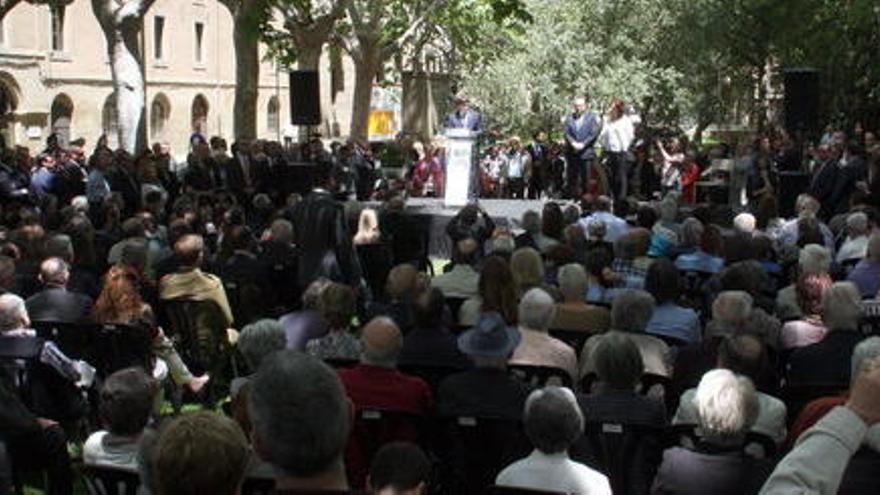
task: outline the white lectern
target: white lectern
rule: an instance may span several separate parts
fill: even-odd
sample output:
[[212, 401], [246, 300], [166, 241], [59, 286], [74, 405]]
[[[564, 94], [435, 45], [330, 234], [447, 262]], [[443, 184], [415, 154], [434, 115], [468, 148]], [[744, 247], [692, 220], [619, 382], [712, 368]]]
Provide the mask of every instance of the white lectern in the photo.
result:
[[448, 207], [462, 207], [468, 203], [474, 162], [475, 141], [478, 133], [466, 129], [449, 128], [444, 131], [447, 139], [446, 148], [446, 165], [444, 205]]

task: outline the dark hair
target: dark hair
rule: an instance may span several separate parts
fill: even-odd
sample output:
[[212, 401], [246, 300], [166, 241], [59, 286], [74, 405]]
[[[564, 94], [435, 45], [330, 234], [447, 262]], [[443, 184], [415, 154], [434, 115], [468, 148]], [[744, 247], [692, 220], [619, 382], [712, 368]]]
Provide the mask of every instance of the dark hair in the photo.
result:
[[797, 245], [800, 249], [809, 244], [816, 244], [824, 246], [824, 237], [821, 231], [818, 220], [814, 217], [806, 217], [798, 219], [797, 224], [798, 230]]
[[547, 387], [533, 392], [526, 402], [524, 418], [524, 427], [527, 436], [535, 448], [544, 454], [551, 454], [563, 452], [582, 435], [584, 426], [582, 413], [573, 399], [566, 398], [564, 394], [570, 394], [570, 390], [557, 387]]
[[652, 207], [648, 205], [643, 205], [637, 210], [636, 219], [636, 226], [644, 228], [651, 229], [657, 221], [658, 216], [656, 210]]
[[376, 452], [370, 468], [369, 479], [370, 488], [376, 493], [388, 487], [399, 491], [416, 489], [421, 483], [427, 484], [431, 470], [431, 464], [425, 453], [417, 445], [407, 442], [392, 442], [383, 446]]
[[436, 288], [430, 288], [417, 298], [413, 307], [414, 313], [414, 321], [417, 328], [432, 328], [442, 321], [443, 314], [445, 306], [445, 300], [442, 292]]
[[485, 312], [492, 311], [499, 312], [506, 322], [511, 325], [516, 324], [518, 313], [518, 299], [516, 285], [508, 262], [496, 255], [491, 255], [484, 260], [478, 283], [479, 293], [482, 299], [482, 305], [481, 310]]
[[741, 334], [723, 339], [718, 347], [718, 360], [720, 365], [735, 373], [747, 376], [754, 381], [759, 378], [766, 368], [768, 356], [764, 343], [756, 336], [748, 334]]
[[644, 284], [644, 289], [652, 295], [658, 305], [667, 302], [676, 302], [679, 298], [681, 293], [679, 273], [673, 262], [667, 258], [657, 258], [650, 266], [647, 271]]
[[564, 216], [561, 207], [556, 202], [550, 202], [545, 204], [542, 213], [542, 233], [547, 236], [560, 241], [564, 240], [563, 232], [565, 225]]
[[111, 374], [105, 381], [100, 392], [100, 401], [99, 412], [104, 425], [111, 434], [122, 436], [133, 436], [139, 434], [147, 425], [153, 408], [154, 396], [156, 390], [155, 383], [141, 368], [127, 368]]

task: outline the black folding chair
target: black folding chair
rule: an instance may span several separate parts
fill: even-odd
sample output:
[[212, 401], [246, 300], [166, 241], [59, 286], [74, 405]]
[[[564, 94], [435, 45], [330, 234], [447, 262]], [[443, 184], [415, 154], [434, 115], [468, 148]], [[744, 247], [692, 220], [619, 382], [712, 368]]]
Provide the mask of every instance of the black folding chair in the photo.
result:
[[613, 493], [632, 494], [639, 495], [649, 493], [651, 484], [662, 457], [665, 434], [663, 429], [648, 426], [606, 422], [586, 423], [584, 435], [571, 449], [570, 454], [573, 459], [587, 464], [606, 474], [609, 480]]
[[462, 368], [447, 366], [419, 365], [409, 364], [399, 364], [397, 367], [399, 371], [405, 374], [420, 378], [426, 382], [435, 394], [441, 381], [447, 377], [463, 370]]
[[486, 487], [491, 486], [498, 473], [508, 464], [527, 455], [531, 449], [520, 422], [510, 419], [488, 418], [469, 416], [460, 416], [440, 419], [440, 427], [436, 429], [437, 436], [434, 442], [434, 449], [441, 459], [441, 480], [450, 486], [443, 486], [442, 493], [473, 494], [484, 494]]
[[97, 330], [92, 364], [98, 371], [99, 375], [106, 377], [118, 370], [133, 366], [143, 368], [148, 374], [152, 373], [155, 361], [153, 350], [153, 338], [152, 329], [144, 326], [117, 324], [103, 324]]
[[[778, 447], [773, 438], [768, 435], [759, 432], [749, 431], [746, 435], [743, 446], [743, 451], [752, 457], [759, 459], [773, 459], [778, 455], [779, 451]], [[669, 426], [666, 433], [666, 442], [667, 446], [680, 446], [691, 449], [695, 448], [700, 441], [697, 431], [697, 425], [691, 424], [678, 424]]]
[[589, 332], [581, 331], [564, 330], [556, 329], [551, 329], [549, 332], [550, 335], [564, 342], [573, 348], [576, 354], [579, 355], [585, 343], [593, 334]]
[[516, 379], [534, 388], [543, 387], [547, 385], [553, 385], [571, 388], [573, 383], [571, 375], [565, 370], [560, 368], [547, 366], [527, 365], [510, 364], [508, 367], [509, 374]]
[[46, 321], [32, 321], [31, 325], [39, 337], [55, 343], [62, 352], [71, 359], [80, 359], [92, 363], [95, 352], [94, 347], [97, 336], [99, 325], [88, 323], [65, 323]]
[[367, 475], [374, 456], [379, 449], [386, 444], [395, 441], [404, 441], [425, 445], [426, 418], [422, 415], [401, 411], [370, 408], [357, 410], [345, 453], [348, 478], [354, 487], [361, 487], [365, 485]]
[[84, 466], [82, 472], [83, 476], [83, 480], [89, 495], [138, 495], [141, 483], [138, 473], [131, 471], [115, 468], [99, 466]]

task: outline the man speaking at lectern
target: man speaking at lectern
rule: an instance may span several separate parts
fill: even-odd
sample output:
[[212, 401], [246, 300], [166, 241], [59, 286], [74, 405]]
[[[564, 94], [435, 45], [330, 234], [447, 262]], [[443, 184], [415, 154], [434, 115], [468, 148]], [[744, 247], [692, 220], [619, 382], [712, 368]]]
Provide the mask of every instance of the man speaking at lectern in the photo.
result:
[[[483, 127], [482, 116], [476, 111], [470, 108], [468, 100], [462, 96], [456, 96], [455, 101], [456, 109], [445, 118], [444, 127], [447, 130], [453, 129], [470, 131], [475, 137], [483, 131]], [[478, 198], [479, 192], [478, 167], [474, 165], [473, 159], [470, 166], [467, 194], [468, 199], [471, 200]]]

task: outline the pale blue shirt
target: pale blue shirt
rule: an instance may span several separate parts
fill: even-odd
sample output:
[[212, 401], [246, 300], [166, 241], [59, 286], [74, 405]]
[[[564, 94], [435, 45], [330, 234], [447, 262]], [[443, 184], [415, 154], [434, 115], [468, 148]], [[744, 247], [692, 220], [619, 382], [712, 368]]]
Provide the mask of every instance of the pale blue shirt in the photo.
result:
[[680, 306], [671, 302], [666, 302], [656, 307], [653, 314], [646, 327], [646, 333], [650, 334], [667, 336], [680, 339], [689, 343], [698, 343], [701, 339], [701, 328], [699, 318], [694, 310]]

